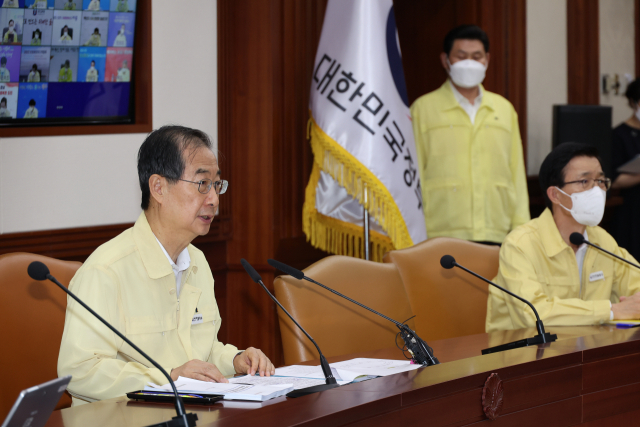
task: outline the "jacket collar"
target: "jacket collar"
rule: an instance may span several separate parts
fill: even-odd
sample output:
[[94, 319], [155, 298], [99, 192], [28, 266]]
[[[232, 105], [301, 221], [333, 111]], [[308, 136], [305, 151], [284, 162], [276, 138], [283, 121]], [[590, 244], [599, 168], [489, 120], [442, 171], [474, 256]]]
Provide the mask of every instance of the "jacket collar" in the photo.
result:
[[[570, 249], [569, 245], [563, 240], [550, 209], [546, 208], [538, 219], [538, 228], [541, 239], [546, 255], [550, 258], [555, 256], [566, 249]], [[599, 232], [597, 231], [598, 227], [591, 227], [587, 226], [586, 231], [590, 242], [600, 246]]]
[[168, 260], [158, 242], [149, 224], [143, 210], [133, 227], [133, 237], [139, 253], [148, 275], [152, 279], [158, 279], [169, 275], [173, 275], [173, 270]]
[[[450, 110], [456, 108], [462, 108], [455, 97], [451, 86], [450, 79], [447, 79], [444, 83], [438, 90], [443, 96], [442, 109], [444, 111]], [[483, 94], [481, 103], [478, 111], [484, 107], [494, 110], [493, 101], [489, 93], [484, 88], [481, 83], [480, 87]]]

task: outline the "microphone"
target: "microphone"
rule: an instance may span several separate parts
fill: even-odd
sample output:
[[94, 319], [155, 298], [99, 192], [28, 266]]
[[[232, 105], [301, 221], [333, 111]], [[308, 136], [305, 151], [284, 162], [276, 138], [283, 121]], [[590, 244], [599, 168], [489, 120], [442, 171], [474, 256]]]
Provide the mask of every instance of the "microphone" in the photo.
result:
[[523, 347], [531, 345], [557, 341], [557, 334], [552, 335], [545, 332], [543, 323], [536, 309], [530, 302], [506, 289], [485, 278], [457, 263], [452, 255], [444, 255], [440, 261], [442, 267], [446, 269], [452, 269], [453, 267], [457, 267], [499, 289], [517, 299], [527, 304], [533, 311], [537, 320], [536, 325], [538, 332], [537, 336], [490, 348], [482, 350], [483, 355], [502, 351], [510, 349]]
[[440, 363], [433, 353], [432, 348], [413, 331], [408, 326], [386, 316], [340, 293], [339, 292], [320, 283], [304, 275], [303, 272], [273, 259], [268, 259], [268, 263], [273, 267], [299, 280], [303, 279], [315, 284], [377, 315], [393, 323], [399, 328], [401, 336], [405, 342], [408, 351], [412, 354], [414, 362], [426, 366], [436, 365]]
[[50, 273], [48, 268], [43, 262], [35, 261], [28, 266], [28, 275], [33, 279], [39, 281], [43, 281], [47, 279], [53, 282], [94, 316], [124, 341], [143, 356], [167, 378], [172, 387], [175, 398], [175, 405], [177, 416], [172, 418], [172, 420], [148, 426], [149, 427], [192, 427], [196, 426], [197, 414], [193, 413], [185, 413], [184, 403], [178, 393], [175, 385], [169, 374], [154, 360], [122, 334], [114, 327], [71, 292], [54, 277]]
[[592, 243], [585, 239], [583, 235], [577, 232], [575, 232], [570, 235], [570, 242], [575, 245], [579, 246], [585, 243], [590, 246], [596, 248], [601, 251], [628, 264], [640, 269], [640, 266], [631, 262], [630, 261], [611, 252], [599, 246]]
[[289, 392], [286, 396], [294, 398], [339, 387], [336, 380], [326, 359], [315, 341], [301, 326], [266, 287], [257, 271], [243, 258], [241, 261], [242, 266], [254, 282], [260, 285], [276, 304], [293, 322], [306, 336], [315, 346], [320, 356], [320, 364], [325, 377], [326, 384], [324, 384], [305, 388]]

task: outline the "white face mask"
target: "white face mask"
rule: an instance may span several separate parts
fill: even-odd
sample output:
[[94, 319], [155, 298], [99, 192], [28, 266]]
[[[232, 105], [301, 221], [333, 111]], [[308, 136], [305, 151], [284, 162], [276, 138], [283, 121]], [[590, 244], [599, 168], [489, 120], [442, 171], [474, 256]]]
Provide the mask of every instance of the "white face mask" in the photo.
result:
[[596, 226], [601, 222], [604, 213], [606, 198], [606, 192], [596, 185], [592, 189], [585, 191], [569, 195], [556, 186], [558, 190], [572, 199], [572, 209], [568, 209], [561, 204], [560, 206], [571, 213], [574, 219], [580, 224], [587, 226]]
[[479, 85], [484, 80], [487, 67], [481, 63], [477, 61], [469, 59], [459, 61], [451, 64], [447, 58], [447, 63], [449, 66], [449, 74], [453, 82], [458, 86], [465, 88], [471, 88]]

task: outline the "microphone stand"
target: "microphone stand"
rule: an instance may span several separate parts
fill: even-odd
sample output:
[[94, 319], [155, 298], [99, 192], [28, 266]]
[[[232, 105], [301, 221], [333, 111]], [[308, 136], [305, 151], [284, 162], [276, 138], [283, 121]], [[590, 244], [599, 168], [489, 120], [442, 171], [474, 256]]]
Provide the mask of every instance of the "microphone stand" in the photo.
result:
[[426, 366], [436, 365], [440, 363], [437, 358], [433, 355], [433, 351], [429, 345], [423, 340], [412, 330], [408, 326], [386, 316], [344, 295], [339, 292], [320, 283], [306, 276], [302, 271], [298, 270], [270, 258], [267, 262], [273, 267], [290, 275], [298, 280], [303, 279], [315, 284], [387, 320], [395, 324], [400, 331], [400, 334], [413, 358], [414, 362]]
[[159, 423], [147, 427], [192, 427], [196, 426], [197, 414], [185, 412], [184, 403], [179, 395], [174, 382], [168, 373], [163, 369], [161, 365], [156, 362], [138, 347], [99, 315], [70, 291], [53, 276], [47, 272], [46, 278], [53, 282], [82, 306], [98, 319], [113, 332], [124, 341], [143, 356], [167, 378], [173, 390], [175, 397], [175, 407], [177, 416], [172, 418], [172, 420]]
[[242, 266], [252, 279], [254, 281], [259, 284], [274, 302], [293, 322], [306, 336], [315, 346], [320, 356], [320, 364], [327, 383], [319, 385], [291, 391], [285, 396], [294, 398], [339, 387], [335, 378], [327, 361], [316, 342], [282, 305], [268, 289], [264, 284], [261, 278], [255, 269], [245, 259], [241, 259]]
[[489, 348], [482, 350], [482, 355], [484, 355], [527, 346], [547, 343], [556, 341], [558, 335], [545, 332], [543, 323], [540, 318], [538, 313], [534, 306], [528, 301], [504, 288], [453, 261], [452, 264], [457, 267], [478, 278], [498, 288], [504, 292], [525, 303], [532, 309], [536, 317], [536, 328], [538, 332], [536, 336]]

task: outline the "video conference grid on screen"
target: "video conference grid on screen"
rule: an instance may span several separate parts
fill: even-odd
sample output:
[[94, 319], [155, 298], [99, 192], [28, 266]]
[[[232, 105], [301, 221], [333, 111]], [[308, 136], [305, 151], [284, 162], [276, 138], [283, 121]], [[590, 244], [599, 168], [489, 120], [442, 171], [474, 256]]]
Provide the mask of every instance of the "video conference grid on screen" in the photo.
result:
[[0, 38], [0, 121], [23, 122], [34, 119], [79, 118], [99, 117], [103, 118], [128, 116], [133, 53], [136, 0], [0, 0], [0, 27], [2, 31]]

